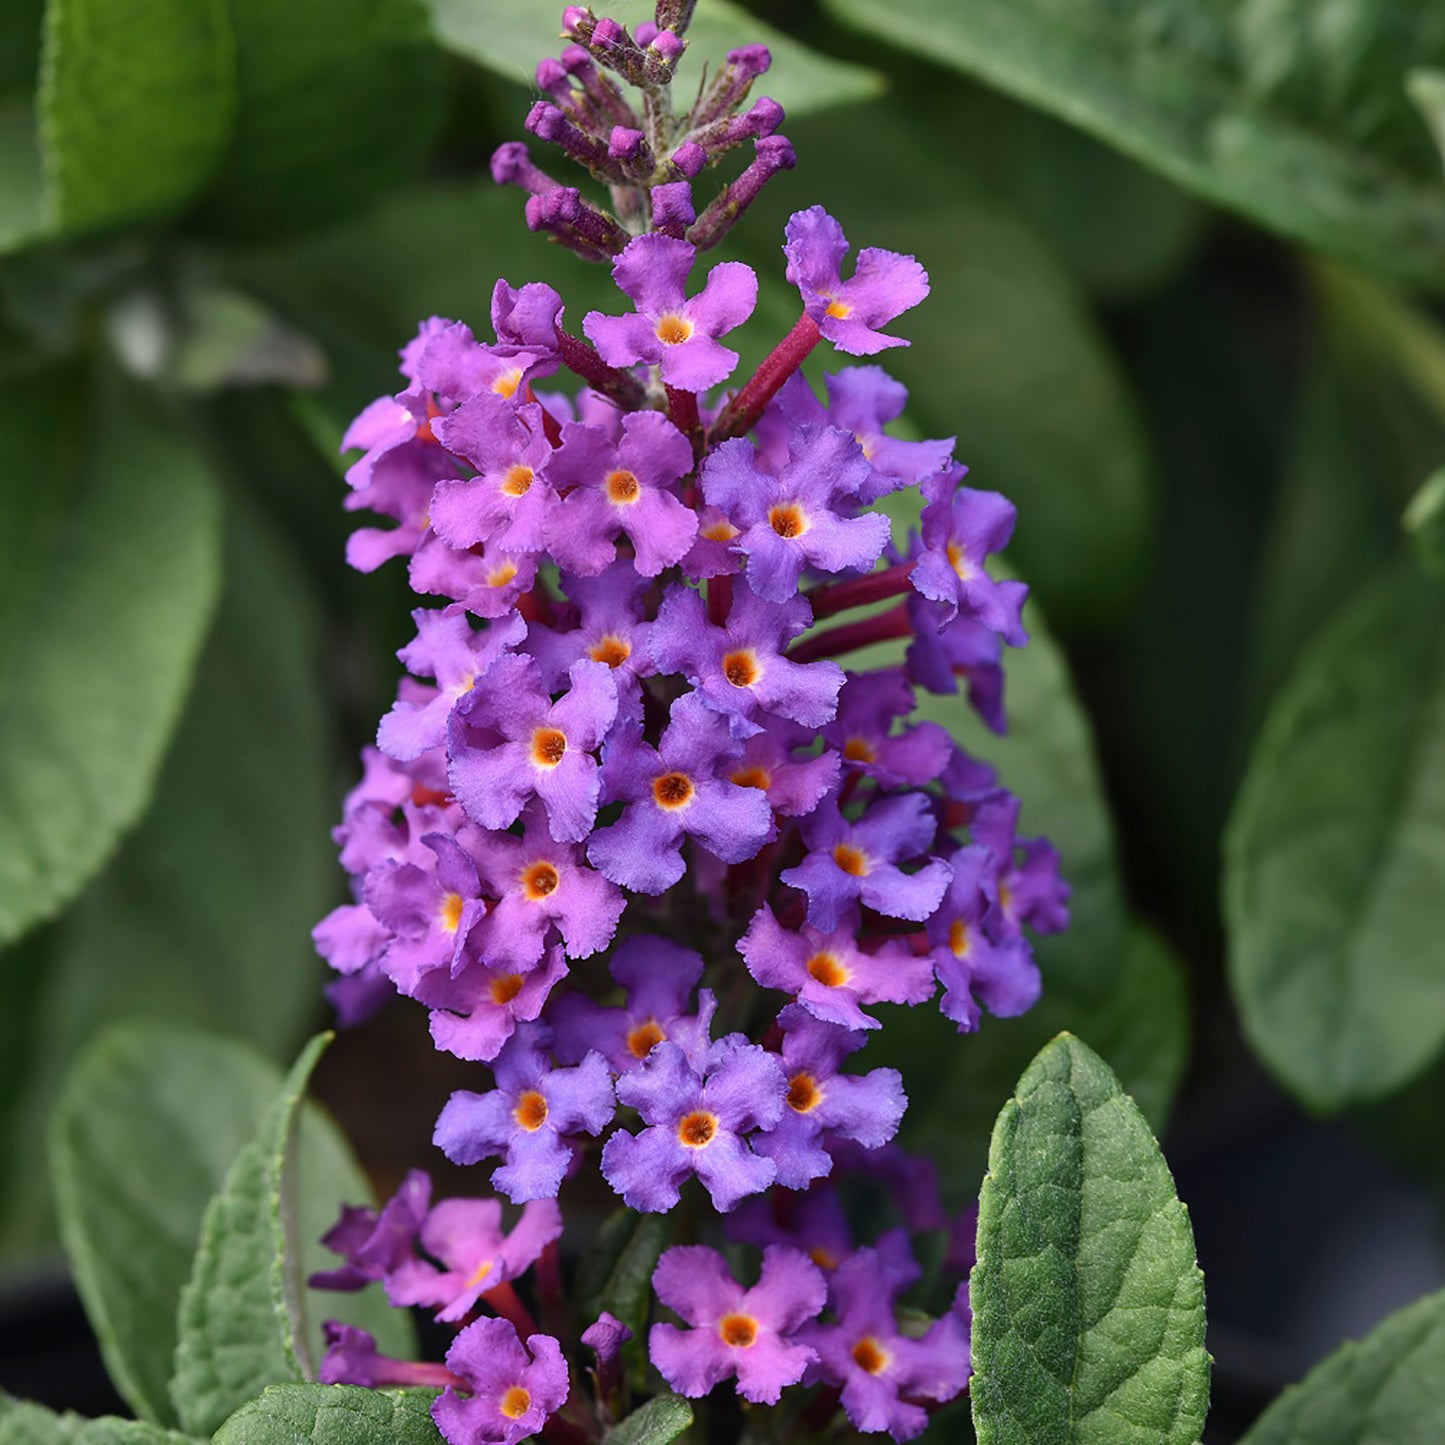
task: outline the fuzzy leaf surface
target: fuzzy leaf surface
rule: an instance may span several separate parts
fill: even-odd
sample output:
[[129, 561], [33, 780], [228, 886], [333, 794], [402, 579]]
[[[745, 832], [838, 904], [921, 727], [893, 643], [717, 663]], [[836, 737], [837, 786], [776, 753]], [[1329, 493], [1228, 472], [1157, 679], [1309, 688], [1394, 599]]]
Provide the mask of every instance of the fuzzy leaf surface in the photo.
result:
[[274, 1384], [224, 1421], [214, 1435], [212, 1445], [436, 1445], [439, 1435], [429, 1410], [435, 1392], [418, 1390], [380, 1390], [353, 1386], [309, 1384]]

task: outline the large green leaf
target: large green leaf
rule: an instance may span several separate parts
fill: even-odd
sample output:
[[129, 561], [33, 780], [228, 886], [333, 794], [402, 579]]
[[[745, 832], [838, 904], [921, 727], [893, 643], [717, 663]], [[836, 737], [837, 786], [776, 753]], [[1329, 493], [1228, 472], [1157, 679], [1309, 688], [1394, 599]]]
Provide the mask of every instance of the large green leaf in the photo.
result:
[[74, 1414], [57, 1414], [36, 1404], [14, 1400], [0, 1393], [0, 1445], [196, 1445], [192, 1438], [145, 1423], [109, 1417], [90, 1420]]
[[93, 229], [159, 216], [180, 208], [207, 184], [220, 162], [231, 131], [236, 102], [231, 33], [225, 0], [48, 0], [41, 92], [41, 136], [49, 191], [49, 221], [67, 230]]
[[197, 1433], [211, 1434], [239, 1406], [272, 1384], [315, 1377], [314, 1348], [306, 1327], [300, 1242], [298, 1144], [301, 1100], [307, 1081], [329, 1037], [321, 1035], [306, 1047], [252, 1138], [238, 1153], [220, 1190], [207, 1207], [190, 1277], [181, 1295], [171, 1397], [183, 1427]]
[[38, 235], [44, 229], [44, 189], [33, 99], [28, 93], [0, 94], [0, 195], [5, 199], [0, 214], [0, 254], [16, 249]]
[[0, 404], [0, 614], [0, 944], [55, 913], [93, 874], [145, 806], [186, 690], [219, 584], [217, 502], [202, 460], [150, 406], [109, 377], [97, 383], [70, 369], [41, 372], [7, 382]]
[[46, 1040], [16, 1104], [16, 1136], [5, 1148], [6, 1235], [17, 1246], [48, 1235], [47, 1199], [38, 1158], [44, 1123], [67, 1066], [99, 1026], [119, 1016], [142, 1017], [216, 1029], [246, 1040], [275, 1057], [291, 1052], [319, 1007], [323, 971], [309, 945], [309, 929], [333, 899], [334, 853], [327, 834], [336, 803], [330, 780], [326, 703], [315, 682], [321, 649], [316, 607], [280, 538], [238, 493], [231, 498], [225, 538], [228, 581], [217, 620], [203, 654], [194, 692], [160, 776], [153, 806], [134, 837], [65, 919], [35, 946], [33, 1008], [26, 1026]]
[[51, 1125], [51, 1161], [57, 1207], [73, 1275], [116, 1388], [140, 1417], [175, 1424], [167, 1394], [176, 1338], [176, 1301], [189, 1275], [204, 1211], [279, 1085], [277, 1070], [246, 1048], [208, 1034], [188, 1035], [153, 1026], [120, 1026], [99, 1037], [71, 1072]]
[[1209, 1359], [1204, 1347], [1204, 1291], [1188, 1219], [1149, 1127], [1103, 1061], [1078, 1039], [1064, 1033], [1038, 1055], [997, 1118], [980, 1203], [977, 1264], [971, 1278], [974, 1425], [982, 1445], [1194, 1445], [1200, 1438], [1208, 1401]]
[[400, 1391], [311, 1384], [279, 1384], [270, 1387], [227, 1419], [213, 1437], [213, 1445], [320, 1445], [434, 1445], [439, 1437], [429, 1411], [434, 1392], [412, 1390]]
[[[773, 69], [755, 85], [754, 92], [776, 98], [791, 115], [868, 98], [882, 89], [883, 79], [871, 70], [817, 53], [728, 0], [702, 0], [688, 32], [689, 47], [675, 87], [678, 105], [687, 105], [695, 91], [705, 66], [713, 74], [731, 49], [751, 43], [766, 43], [773, 57]], [[530, 0], [428, 0], [438, 38], [449, 48], [530, 89], [539, 59], [559, 54], [566, 42], [560, 38], [561, 6]], [[617, 0], [607, 6], [604, 13], [631, 26], [654, 17], [653, 0]]]
[[1230, 976], [1246, 1032], [1258, 1054], [1289, 1088], [1313, 1107], [1328, 1108], [1381, 1095], [1421, 1070], [1445, 1043], [1445, 977], [1439, 967], [1439, 942], [1445, 923], [1440, 880], [1445, 874], [1445, 596], [1432, 580], [1403, 568], [1365, 591], [1319, 635], [1271, 709], [1234, 810], [1226, 842], [1225, 900], [1230, 934]]
[[1346, 1343], [1299, 1384], [1285, 1391], [1246, 1434], [1243, 1445], [1437, 1445], [1445, 1436], [1445, 1293], [1433, 1294], [1392, 1315], [1362, 1341]]
[[422, 0], [227, 0], [235, 47], [235, 83], [240, 94], [234, 134], [204, 206], [201, 223], [229, 234], [269, 236], [359, 209], [423, 167], [441, 118], [444, 89], [440, 54], [430, 40]]
[[953, 66], [1089, 131], [1207, 198], [1229, 206], [1284, 234], [1445, 290], [1445, 192], [1427, 131], [1400, 83], [1406, 69], [1445, 61], [1445, 21], [1435, 7], [1357, 0], [1311, 11], [1286, 0], [1148, 0], [970, 0], [901, 0], [886, 9], [864, 0], [828, 0], [832, 13], [873, 34]]

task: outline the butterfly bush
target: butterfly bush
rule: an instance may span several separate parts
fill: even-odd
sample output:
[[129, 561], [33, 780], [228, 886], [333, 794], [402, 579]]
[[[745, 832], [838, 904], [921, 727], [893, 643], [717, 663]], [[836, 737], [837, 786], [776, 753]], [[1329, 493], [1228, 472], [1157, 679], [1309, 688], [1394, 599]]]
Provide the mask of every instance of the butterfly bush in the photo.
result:
[[[354, 896], [315, 929], [344, 1023], [399, 993], [425, 1007], [436, 1047], [479, 1065], [476, 1089], [454, 1092], [437, 1121], [434, 1142], [452, 1162], [481, 1168], [499, 1196], [434, 1201], [420, 1171], [379, 1211], [349, 1207], [325, 1240], [342, 1262], [315, 1283], [342, 1291], [379, 1283], [395, 1306], [423, 1307], [457, 1332], [443, 1364], [386, 1359], [362, 1330], [331, 1324], [325, 1380], [441, 1386], [433, 1418], [451, 1443], [597, 1439], [625, 1407], [639, 1348], [668, 1388], [692, 1398], [731, 1388], [750, 1404], [794, 1409], [794, 1435], [826, 1430], [840, 1408], [856, 1429], [909, 1439], [968, 1382], [970, 1223], [945, 1216], [931, 1166], [893, 1144], [907, 1105], [899, 1071], [865, 1063], [881, 1005], [939, 1008], [961, 1033], [1029, 1009], [1041, 991], [1030, 936], [1065, 926], [1067, 890], [1050, 844], [1018, 835], [1020, 803], [939, 725], [915, 718], [919, 693], [962, 693], [989, 728], [1004, 730], [1002, 648], [1024, 644], [1023, 585], [988, 573], [1015, 525], [1009, 501], [966, 485], [952, 442], [891, 436], [907, 394], [876, 364], [841, 364], [816, 391], [798, 368], [815, 346], [858, 359], [908, 343], [890, 328], [929, 291], [915, 258], [851, 245], [821, 205], [792, 215], [781, 246], [801, 314], [752, 375], [739, 377], [738, 334], [755, 312], [759, 280], [746, 264], [703, 260], [770, 179], [795, 163], [775, 101], [748, 97], [770, 60], [760, 45], [734, 50], [679, 114], [670, 99], [691, 5], [663, 0], [655, 23], [629, 30], [578, 6], [564, 12], [568, 49], [541, 64], [527, 129], [585, 168], [609, 195], [606, 208], [537, 166], [519, 142], [496, 152], [495, 179], [524, 189], [526, 224], [612, 271], [614, 303], [569, 325], [562, 295], [545, 284], [496, 282], [488, 341], [462, 322], [428, 318], [400, 354], [404, 388], [369, 405], [347, 431], [349, 506], [382, 519], [353, 533], [346, 554], [364, 572], [400, 560], [424, 605], [400, 659], [406, 670], [335, 833]], [[685, 1215], [687, 1239], [662, 1252], [651, 1280], [658, 1318], [643, 1340], [607, 1312], [570, 1338], [558, 1197], [592, 1178], [635, 1212]], [[892, 1198], [903, 1224], [862, 1238], [849, 1203], [868, 1186]], [[750, 158], [704, 205], [696, 188], [708, 169], [743, 146]], [[900, 541], [878, 503], [911, 491], [917, 525]], [[926, 1282], [914, 1246], [931, 1231], [950, 1240]], [[548, 1330], [513, 1285], [527, 1276]]]

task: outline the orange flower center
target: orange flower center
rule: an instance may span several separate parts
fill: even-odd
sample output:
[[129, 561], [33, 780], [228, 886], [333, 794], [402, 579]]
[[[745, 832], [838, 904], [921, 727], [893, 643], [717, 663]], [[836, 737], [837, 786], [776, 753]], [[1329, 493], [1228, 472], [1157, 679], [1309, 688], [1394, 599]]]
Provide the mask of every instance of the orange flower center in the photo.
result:
[[950, 925], [949, 936], [949, 947], [956, 957], [962, 959], [967, 957], [971, 947], [971, 937], [967, 924], [960, 920], [956, 920]]
[[519, 369], [514, 369], [499, 376], [492, 384], [492, 390], [501, 397], [509, 398], [513, 396], [521, 382], [522, 374]]
[[514, 1119], [520, 1127], [528, 1132], [534, 1132], [541, 1128], [548, 1116], [548, 1106], [545, 1098], [539, 1091], [529, 1090], [522, 1093], [513, 1112]]
[[845, 319], [850, 315], [853, 308], [850, 304], [840, 300], [833, 299], [826, 308], [826, 315], [835, 319]]
[[655, 330], [656, 337], [666, 345], [674, 345], [687, 341], [693, 334], [694, 328], [691, 322], [684, 317], [670, 313], [658, 319]]
[[489, 992], [493, 1003], [502, 1006], [516, 998], [523, 986], [523, 978], [521, 974], [514, 973], [498, 977], [491, 983]]
[[731, 775], [731, 780], [735, 785], [767, 791], [772, 779], [766, 769], [760, 766], [752, 766], [741, 770]]
[[665, 1039], [665, 1032], [655, 1020], [650, 1019], [636, 1026], [627, 1033], [626, 1042], [629, 1052], [637, 1059], [645, 1058], [654, 1046]]
[[876, 750], [867, 740], [860, 737], [852, 737], [847, 740], [843, 749], [843, 757], [851, 762], [872, 763], [876, 758]]
[[863, 1336], [853, 1347], [851, 1353], [853, 1360], [862, 1370], [871, 1375], [878, 1375], [888, 1367], [891, 1357], [872, 1336]]
[[718, 542], [725, 542], [731, 540], [738, 535], [738, 529], [724, 519], [710, 524], [702, 530], [700, 534], [703, 539]]
[[609, 473], [605, 480], [605, 488], [609, 500], [615, 504], [631, 504], [636, 502], [640, 494], [640, 485], [634, 474], [625, 470], [618, 470]]
[[822, 1101], [823, 1095], [815, 1080], [810, 1074], [803, 1072], [794, 1076], [790, 1081], [786, 1099], [790, 1108], [801, 1114], [809, 1113]]
[[719, 1335], [726, 1345], [736, 1348], [749, 1348], [755, 1343], [758, 1333], [758, 1324], [754, 1317], [738, 1313], [731, 1313], [722, 1317], [718, 1324]]
[[532, 486], [535, 474], [531, 468], [521, 464], [516, 464], [509, 468], [503, 477], [500, 489], [505, 495], [516, 497], [524, 496]]
[[801, 507], [794, 503], [774, 506], [768, 513], [768, 520], [775, 533], [785, 539], [795, 538], [807, 531], [807, 519]]
[[443, 898], [440, 909], [440, 925], [445, 932], [454, 934], [458, 929], [465, 902], [459, 893], [448, 892]]
[[655, 778], [652, 786], [655, 799], [659, 806], [670, 811], [684, 807], [692, 800], [695, 790], [692, 781], [686, 774], [679, 772], [670, 772]]
[[531, 746], [532, 761], [539, 767], [554, 768], [560, 763], [567, 750], [567, 740], [565, 734], [556, 728], [544, 727], [535, 730], [532, 737]]
[[724, 676], [731, 685], [741, 688], [750, 686], [757, 682], [762, 673], [752, 650], [744, 649], [731, 652], [725, 655], [722, 661], [722, 668]]
[[547, 861], [538, 861], [525, 868], [521, 875], [521, 881], [523, 894], [527, 901], [537, 902], [551, 895], [559, 885], [560, 875], [555, 865]]
[[847, 844], [840, 844], [835, 847], [833, 855], [837, 866], [844, 872], [851, 876], [860, 877], [867, 876], [870, 870], [869, 862], [865, 854], [855, 846]]
[[509, 561], [501, 564], [488, 573], [486, 579], [488, 585], [494, 588], [504, 587], [516, 577], [518, 570], [516, 564]]
[[685, 1147], [697, 1149], [702, 1148], [709, 1144], [716, 1135], [718, 1121], [716, 1116], [708, 1112], [700, 1110], [691, 1112], [682, 1118], [677, 1127], [677, 1138]]
[[808, 973], [815, 981], [826, 987], [835, 988], [844, 985], [851, 976], [849, 971], [833, 953], [825, 951], [814, 955], [808, 959], [805, 966]]
[[589, 653], [591, 660], [603, 663], [614, 670], [630, 657], [631, 646], [628, 641], [613, 634], [607, 634], [594, 644]]
[[502, 1397], [498, 1407], [501, 1414], [510, 1419], [516, 1420], [525, 1415], [531, 1406], [530, 1392], [519, 1384], [508, 1389]]

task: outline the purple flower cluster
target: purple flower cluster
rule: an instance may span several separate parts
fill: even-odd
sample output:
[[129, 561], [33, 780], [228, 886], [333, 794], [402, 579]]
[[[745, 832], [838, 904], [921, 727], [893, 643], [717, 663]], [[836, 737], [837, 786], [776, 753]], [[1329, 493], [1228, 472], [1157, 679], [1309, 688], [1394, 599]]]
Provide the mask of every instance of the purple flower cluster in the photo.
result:
[[[740, 108], [768, 59], [759, 46], [733, 52], [684, 117], [658, 121], [692, 6], [663, 0], [657, 23], [630, 32], [577, 6], [563, 17], [572, 47], [541, 67], [529, 127], [606, 181], [616, 214], [549, 180], [518, 146], [502, 147], [493, 171], [529, 190], [528, 223], [612, 267], [620, 301], [565, 329], [562, 298], [547, 285], [495, 286], [490, 342], [460, 323], [430, 318], [402, 352], [403, 391], [371, 404], [350, 428], [349, 504], [391, 524], [354, 532], [347, 557], [363, 571], [405, 557], [413, 590], [442, 604], [418, 610], [398, 692], [335, 833], [354, 896], [315, 929], [344, 1021], [396, 993], [425, 1005], [437, 1047], [491, 1067], [490, 1087], [455, 1092], [436, 1123], [435, 1142], [457, 1164], [492, 1163], [492, 1185], [525, 1211], [507, 1235], [496, 1200], [430, 1203], [419, 1175], [379, 1214], [348, 1210], [328, 1240], [346, 1262], [323, 1282], [342, 1289], [378, 1281], [393, 1301], [465, 1323], [483, 1303], [506, 1317], [467, 1323], [448, 1357], [437, 1419], [449, 1441], [516, 1441], [568, 1398], [559, 1344], [535, 1331], [509, 1286], [561, 1233], [555, 1196], [599, 1140], [601, 1176], [632, 1210], [670, 1212], [694, 1175], [720, 1214], [792, 1196], [808, 1202], [849, 1159], [882, 1170], [907, 1104], [898, 1071], [849, 1065], [881, 1023], [873, 1006], [939, 1004], [961, 1032], [1029, 1009], [1041, 989], [1029, 936], [1065, 926], [1068, 891], [1049, 843], [1015, 836], [1020, 803], [939, 725], [915, 719], [918, 692], [963, 693], [988, 726], [1003, 730], [1001, 647], [1024, 644], [1022, 585], [987, 573], [1014, 526], [1007, 500], [966, 486], [949, 439], [908, 443], [887, 434], [907, 396], [877, 365], [843, 367], [816, 394], [798, 367], [822, 340], [853, 357], [907, 343], [884, 329], [928, 294], [927, 275], [912, 257], [866, 248], [846, 278], [847, 239], [821, 206], [793, 215], [782, 246], [801, 314], [753, 376], [729, 389], [740, 356], [728, 342], [755, 310], [758, 278], [740, 262], [696, 266], [768, 176], [792, 159], [770, 100]], [[920, 1331], [895, 1320], [896, 1299], [918, 1276], [905, 1246], [800, 1255], [797, 1241], [757, 1237], [767, 1248], [758, 1285], [744, 1290], [710, 1249], [673, 1249], [661, 1260], [655, 1292], [685, 1323], [651, 1330], [651, 1360], [677, 1390], [698, 1395], [728, 1377], [755, 1403], [801, 1381], [832, 1387], [856, 1426], [909, 1439], [967, 1377], [967, 1329], [957, 1309]], [[406, 1369], [338, 1325], [328, 1368], [335, 1378], [381, 1380]], [[689, 183], [721, 154], [750, 140], [755, 158], [698, 216]], [[899, 544], [875, 502], [914, 488], [919, 525]], [[622, 1338], [594, 1325], [600, 1379]], [[886, 664], [847, 672], [844, 663], [886, 643]], [[582, 383], [571, 393], [544, 385], [564, 371]]]

